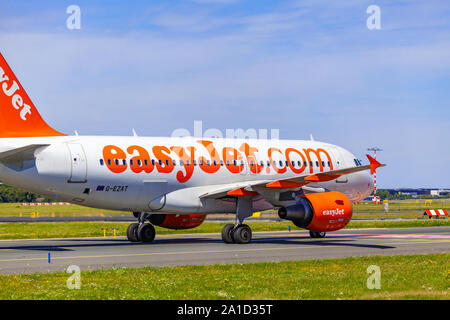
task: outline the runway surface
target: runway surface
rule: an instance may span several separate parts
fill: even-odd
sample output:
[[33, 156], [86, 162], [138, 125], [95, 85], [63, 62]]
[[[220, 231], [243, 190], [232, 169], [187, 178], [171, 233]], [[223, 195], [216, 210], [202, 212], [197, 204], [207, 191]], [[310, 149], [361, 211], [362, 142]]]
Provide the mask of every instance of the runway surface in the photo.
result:
[[346, 230], [329, 233], [325, 239], [310, 239], [308, 233], [303, 231], [287, 232], [262, 232], [254, 233], [252, 243], [245, 245], [223, 243], [219, 234], [193, 234], [164, 236], [158, 234], [153, 244], [129, 243], [124, 237], [112, 238], [85, 238], [30, 240], [0, 240], [0, 274], [64, 271], [71, 265], [77, 265], [83, 270], [113, 267], [163, 266], [234, 263], [245, 263], [249, 262], [339, 258], [353, 256], [418, 254], [450, 252], [450, 227], [428, 227], [421, 228], [372, 229]]

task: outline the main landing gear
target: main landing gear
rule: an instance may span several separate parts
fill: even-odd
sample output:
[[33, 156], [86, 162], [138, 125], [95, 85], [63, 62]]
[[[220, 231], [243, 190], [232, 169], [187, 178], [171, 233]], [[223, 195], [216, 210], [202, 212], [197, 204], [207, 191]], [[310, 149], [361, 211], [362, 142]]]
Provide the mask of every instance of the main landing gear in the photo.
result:
[[147, 213], [143, 213], [133, 212], [134, 216], [137, 217], [139, 222], [130, 224], [127, 230], [127, 237], [130, 242], [151, 242], [154, 240], [156, 233], [155, 229], [152, 224], [146, 222], [150, 215]]
[[243, 223], [244, 219], [252, 215], [252, 200], [250, 196], [243, 197], [237, 197], [236, 223], [235, 225], [231, 224], [226, 224], [222, 230], [222, 240], [226, 243], [234, 243], [245, 244], [250, 242], [252, 238], [252, 232], [249, 226]]

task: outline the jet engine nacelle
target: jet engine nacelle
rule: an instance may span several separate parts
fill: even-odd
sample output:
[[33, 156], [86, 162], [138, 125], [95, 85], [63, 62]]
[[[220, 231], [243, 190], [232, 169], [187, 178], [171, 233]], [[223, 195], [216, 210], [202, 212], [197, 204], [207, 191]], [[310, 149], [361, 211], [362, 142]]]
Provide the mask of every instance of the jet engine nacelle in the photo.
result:
[[278, 212], [280, 218], [290, 220], [297, 226], [306, 229], [319, 232], [333, 231], [341, 229], [345, 227], [351, 219], [352, 215], [352, 206], [351, 202], [343, 193], [335, 192], [325, 192], [323, 193], [312, 193], [304, 195], [297, 204], [290, 206], [280, 208]]
[[151, 214], [149, 220], [152, 224], [158, 226], [170, 229], [189, 229], [194, 228], [202, 224], [205, 219], [206, 215], [196, 214], [181, 215], [179, 214]]

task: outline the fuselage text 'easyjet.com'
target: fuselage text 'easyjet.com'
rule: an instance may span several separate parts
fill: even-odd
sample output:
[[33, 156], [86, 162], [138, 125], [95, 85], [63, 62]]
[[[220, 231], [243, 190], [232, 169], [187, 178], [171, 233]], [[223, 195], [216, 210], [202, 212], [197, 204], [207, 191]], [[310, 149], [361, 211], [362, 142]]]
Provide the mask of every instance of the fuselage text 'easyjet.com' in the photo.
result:
[[[137, 145], [132, 145], [126, 148], [126, 150], [114, 145], [108, 145], [103, 148], [103, 158], [107, 167], [111, 172], [119, 174], [125, 172], [128, 168], [135, 173], [150, 173], [155, 169], [161, 173], [171, 173], [175, 168], [171, 154], [174, 153], [181, 161], [184, 170], [177, 171], [176, 176], [178, 182], [183, 183], [187, 182], [192, 176], [197, 163], [199, 168], [206, 173], [215, 173], [223, 166], [232, 173], [240, 173], [244, 170], [244, 166], [241, 161], [245, 159], [248, 165], [249, 170], [254, 174], [260, 174], [264, 170], [264, 166], [257, 162], [256, 154], [259, 150], [245, 142], [237, 149], [232, 147], [224, 147], [220, 152], [215, 148], [213, 142], [208, 140], [198, 140], [198, 148], [204, 148], [209, 154], [208, 158], [201, 156], [197, 159], [195, 155], [197, 148], [193, 146], [152, 146], [152, 152], [154, 156], [153, 162], [147, 149]], [[277, 166], [273, 159], [276, 154], [283, 156], [292, 172], [296, 174], [302, 173], [306, 168], [305, 164], [311, 162], [311, 153], [315, 154], [318, 161], [320, 172], [324, 171], [321, 154], [325, 154], [331, 170], [333, 170], [333, 165], [332, 160], [328, 152], [321, 148], [316, 149], [308, 148], [301, 150], [293, 148], [287, 148], [283, 151], [278, 148], [268, 148], [267, 158], [271, 166], [265, 168], [267, 174], [272, 170], [279, 174], [287, 173], [287, 166]], [[291, 160], [295, 154], [302, 159], [300, 167], [294, 166]], [[309, 166], [310, 173], [313, 173], [313, 167]], [[130, 161], [123, 161], [130, 155]]]

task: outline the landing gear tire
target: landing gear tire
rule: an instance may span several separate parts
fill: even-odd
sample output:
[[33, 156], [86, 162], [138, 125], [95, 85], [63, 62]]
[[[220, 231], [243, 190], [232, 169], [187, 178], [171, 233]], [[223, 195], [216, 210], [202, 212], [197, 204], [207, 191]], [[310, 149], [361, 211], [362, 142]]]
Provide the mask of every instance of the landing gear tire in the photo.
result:
[[252, 237], [252, 233], [250, 227], [247, 225], [243, 224], [236, 227], [235, 226], [232, 236], [235, 243], [244, 244], [248, 243], [251, 241]]
[[154, 239], [156, 234], [155, 229], [152, 224], [146, 223], [140, 224], [137, 230], [137, 234], [140, 241], [145, 242], [152, 242]]
[[222, 230], [222, 239], [224, 242], [225, 243], [234, 243], [233, 235], [234, 225], [232, 224], [228, 224], [224, 226]]
[[310, 232], [310, 237], [313, 238], [324, 238], [326, 234], [326, 232], [322, 232], [310, 231], [309, 234]]
[[127, 237], [130, 242], [137, 242], [139, 241], [138, 234], [138, 230], [139, 224], [137, 223], [133, 223], [129, 225], [127, 229]]

